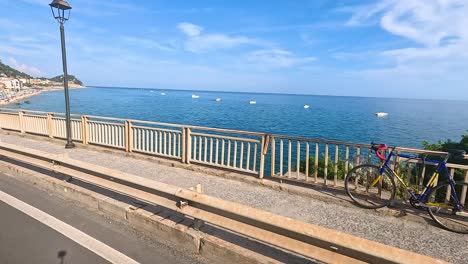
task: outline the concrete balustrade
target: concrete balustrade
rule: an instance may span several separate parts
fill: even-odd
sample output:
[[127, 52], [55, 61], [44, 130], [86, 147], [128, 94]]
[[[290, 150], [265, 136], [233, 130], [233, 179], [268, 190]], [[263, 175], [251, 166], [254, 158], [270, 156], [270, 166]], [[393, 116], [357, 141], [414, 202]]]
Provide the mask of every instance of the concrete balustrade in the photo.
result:
[[[369, 144], [364, 144], [278, 135], [271, 135], [263, 133], [185, 125], [106, 117], [72, 114], [72, 139], [85, 145], [90, 144], [120, 149], [127, 152], [135, 152], [179, 160], [184, 163], [192, 163], [215, 167], [226, 170], [232, 170], [255, 175], [260, 178], [267, 177], [337, 188], [343, 188], [343, 179], [350, 169], [357, 165], [371, 161], [377, 162], [371, 153]], [[0, 109], [0, 128], [10, 130], [62, 139], [66, 138], [65, 114], [36, 111], [20, 111], [13, 109]], [[391, 165], [398, 172], [403, 173], [408, 183], [423, 185], [424, 175], [431, 164], [424, 163], [419, 174], [415, 176], [411, 167], [419, 161], [395, 157]], [[447, 164], [452, 175], [464, 173], [464, 180], [468, 182], [468, 165]], [[411, 154], [422, 154], [442, 155], [446, 153], [398, 147], [396, 152]], [[466, 197], [468, 191], [465, 189], [461, 191], [461, 197]]]

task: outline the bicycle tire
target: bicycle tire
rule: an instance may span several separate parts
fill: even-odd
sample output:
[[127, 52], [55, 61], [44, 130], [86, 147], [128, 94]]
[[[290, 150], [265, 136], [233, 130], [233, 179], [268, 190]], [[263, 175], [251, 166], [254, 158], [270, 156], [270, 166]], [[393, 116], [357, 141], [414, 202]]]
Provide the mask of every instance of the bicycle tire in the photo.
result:
[[[396, 192], [396, 186], [393, 177], [385, 170], [380, 181], [372, 187], [368, 186], [380, 175], [380, 167], [369, 164], [364, 164], [355, 167], [348, 173], [345, 179], [345, 188], [347, 193], [352, 200], [361, 207], [369, 209], [376, 209], [388, 206], [395, 196]], [[368, 174], [363, 177], [362, 173]]]
[[[457, 182], [453, 183], [459, 199], [465, 199], [460, 203], [465, 205], [462, 208], [454, 210], [456, 202], [449, 184], [440, 185], [431, 190], [428, 196], [426, 204], [428, 206], [427, 210], [433, 220], [443, 228], [456, 233], [468, 234], [468, 212], [467, 208], [468, 204], [468, 195], [466, 194], [468, 191], [468, 183]], [[461, 196], [464, 189], [465, 197]], [[446, 196], [450, 196], [448, 200]]]

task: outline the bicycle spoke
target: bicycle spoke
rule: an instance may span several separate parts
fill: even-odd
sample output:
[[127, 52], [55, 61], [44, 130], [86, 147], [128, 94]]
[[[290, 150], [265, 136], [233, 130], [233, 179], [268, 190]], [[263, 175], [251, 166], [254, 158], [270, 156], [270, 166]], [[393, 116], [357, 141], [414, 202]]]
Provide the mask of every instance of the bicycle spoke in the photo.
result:
[[348, 174], [345, 180], [345, 186], [348, 193], [353, 201], [366, 208], [379, 208], [388, 205], [389, 201], [394, 198], [395, 190], [394, 182], [387, 173], [380, 175], [380, 168], [373, 165], [364, 164], [353, 168]]
[[[428, 201], [426, 204], [428, 207], [428, 212], [435, 221], [443, 227], [451, 231], [462, 233], [468, 233], [468, 213], [461, 205], [457, 205], [457, 200], [450, 185], [446, 184], [438, 186], [432, 190], [428, 197]], [[454, 183], [454, 189], [458, 196], [461, 191], [468, 186], [468, 183]]]

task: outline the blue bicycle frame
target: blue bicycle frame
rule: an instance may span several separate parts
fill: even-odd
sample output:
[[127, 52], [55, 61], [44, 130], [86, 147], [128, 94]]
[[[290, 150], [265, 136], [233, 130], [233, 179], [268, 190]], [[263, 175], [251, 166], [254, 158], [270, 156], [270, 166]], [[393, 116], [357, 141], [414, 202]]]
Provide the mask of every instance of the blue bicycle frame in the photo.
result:
[[[424, 200], [430, 192], [436, 185], [438, 181], [439, 175], [443, 172], [445, 172], [447, 176], [446, 176], [451, 187], [452, 194], [456, 202], [456, 207], [460, 208], [461, 204], [455, 190], [454, 181], [449, 175], [450, 175], [449, 171], [446, 165], [449, 155], [442, 161], [438, 160], [427, 159], [423, 157], [421, 159], [420, 157], [401, 154], [394, 154], [394, 147], [386, 159], [384, 163], [380, 168], [380, 175], [382, 176], [385, 170], [391, 172], [406, 189], [411, 196], [413, 200], [421, 204], [425, 204]], [[419, 196], [412, 191], [395, 171], [390, 168], [389, 164], [393, 156], [396, 156], [409, 159], [420, 159], [424, 162], [437, 163], [437, 168], [426, 185], [425, 188]]]

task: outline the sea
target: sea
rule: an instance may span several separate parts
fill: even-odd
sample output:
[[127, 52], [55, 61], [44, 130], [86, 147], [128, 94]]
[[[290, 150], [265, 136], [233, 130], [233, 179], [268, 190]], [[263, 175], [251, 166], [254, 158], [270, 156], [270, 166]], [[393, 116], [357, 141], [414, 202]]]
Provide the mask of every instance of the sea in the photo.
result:
[[[272, 94], [229, 92], [124, 88], [93, 87], [89, 88], [70, 90], [70, 104], [72, 113], [192, 125], [250, 131], [360, 143], [376, 142], [405, 147], [421, 148], [424, 140], [434, 143], [440, 140], [460, 141], [462, 134], [468, 134], [468, 101], [383, 98], [337, 96]], [[12, 104], [5, 107], [19, 109], [58, 112], [64, 112], [64, 91], [50, 91], [24, 100], [17, 104]], [[389, 113], [384, 117], [376, 117], [375, 112]], [[197, 99], [192, 98], [193, 94], [200, 95]], [[215, 98], [222, 98], [219, 103]], [[257, 101], [252, 105], [250, 101]], [[307, 109], [303, 105], [310, 105]]]

